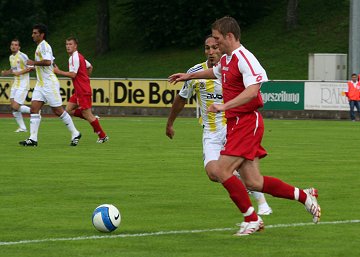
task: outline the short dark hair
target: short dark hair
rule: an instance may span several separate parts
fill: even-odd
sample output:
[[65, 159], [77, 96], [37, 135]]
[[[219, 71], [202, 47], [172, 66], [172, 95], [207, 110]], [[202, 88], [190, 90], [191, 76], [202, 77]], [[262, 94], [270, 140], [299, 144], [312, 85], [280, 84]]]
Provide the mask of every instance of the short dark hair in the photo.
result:
[[231, 33], [234, 35], [235, 39], [240, 40], [241, 34], [240, 26], [239, 25], [237, 21], [233, 18], [229, 16], [225, 16], [217, 20], [213, 23], [211, 29], [219, 31], [225, 38], [226, 34]]
[[351, 76], [351, 77], [355, 76], [359, 76], [355, 73], [354, 72]]
[[37, 29], [41, 35], [42, 33], [44, 34], [44, 38], [45, 40], [48, 32], [48, 30], [47, 26], [41, 23], [37, 23], [39, 24], [35, 24], [33, 27], [33, 29]]
[[70, 40], [74, 41], [78, 46], [78, 40], [75, 36], [71, 36], [67, 38], [66, 37], [66, 41], [72, 41]]
[[21, 44], [19, 39], [15, 38], [14, 38], [10, 41], [13, 42], [18, 42], [18, 43], [20, 47], [20, 43]]
[[206, 36], [204, 41], [205, 41], [210, 38], [213, 38], [212, 34], [210, 34]]

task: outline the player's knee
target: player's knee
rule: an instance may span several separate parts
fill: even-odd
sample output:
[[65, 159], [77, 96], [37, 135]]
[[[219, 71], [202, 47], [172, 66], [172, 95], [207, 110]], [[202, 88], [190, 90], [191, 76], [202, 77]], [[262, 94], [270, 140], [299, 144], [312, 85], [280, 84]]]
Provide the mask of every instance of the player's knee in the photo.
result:
[[218, 168], [216, 161], [209, 161], [205, 167], [205, 170], [209, 179], [214, 182], [219, 182], [218, 176], [217, 175], [218, 171], [217, 167]]
[[207, 175], [210, 181], [215, 182], [219, 182], [219, 181], [217, 177], [211, 174], [207, 173]]
[[30, 109], [30, 113], [33, 114], [38, 114], [39, 113], [39, 109], [35, 107], [31, 107]]
[[53, 108], [53, 112], [56, 116], [60, 117], [65, 111], [64, 109], [60, 108]]
[[12, 102], [10, 106], [12, 110], [17, 111], [19, 110], [20, 106], [20, 105], [14, 102], [13, 104]]
[[251, 191], [261, 191], [262, 189], [262, 185], [260, 181], [252, 179], [247, 179], [242, 181], [244, 182], [244, 183], [247, 189]]

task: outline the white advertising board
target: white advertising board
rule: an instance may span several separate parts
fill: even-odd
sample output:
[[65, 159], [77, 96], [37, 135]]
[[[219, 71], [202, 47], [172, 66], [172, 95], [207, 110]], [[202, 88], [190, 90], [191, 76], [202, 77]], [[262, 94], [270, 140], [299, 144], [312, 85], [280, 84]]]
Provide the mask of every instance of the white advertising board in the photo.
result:
[[304, 98], [304, 110], [337, 110], [339, 111], [344, 110], [349, 110], [349, 104], [347, 98], [344, 93], [347, 88], [347, 82], [305, 82], [304, 93], [305, 97]]

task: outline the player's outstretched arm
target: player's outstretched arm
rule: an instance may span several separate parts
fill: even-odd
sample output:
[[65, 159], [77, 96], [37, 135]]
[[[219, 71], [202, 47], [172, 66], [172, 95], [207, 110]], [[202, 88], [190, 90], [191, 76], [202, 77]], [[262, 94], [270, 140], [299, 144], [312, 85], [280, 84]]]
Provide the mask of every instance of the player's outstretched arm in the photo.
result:
[[177, 74], [173, 74], [168, 77], [168, 81], [175, 84], [180, 81], [185, 81], [190, 79], [190, 74], [186, 73], [175, 73]]
[[30, 72], [34, 70], [34, 67], [26, 67], [26, 68], [22, 70], [17, 72], [13, 72], [13, 75], [18, 76], [19, 76], [26, 73]]
[[56, 65], [54, 65], [54, 69], [53, 70], [55, 74], [67, 77], [74, 78], [76, 77], [76, 73], [72, 72], [68, 72], [60, 70], [58, 66]]
[[1, 73], [2, 76], [7, 76], [13, 74], [12, 69], [8, 69], [10, 70], [2, 70]]
[[40, 61], [36, 61], [29, 59], [26, 64], [28, 66], [49, 66], [53, 63], [49, 60], [45, 60], [45, 59]]
[[213, 70], [212, 68], [201, 71], [192, 73], [179, 73], [173, 74], [169, 76], [168, 81], [175, 84], [180, 81], [185, 81], [195, 79], [216, 79], [216, 77], [213, 72]]

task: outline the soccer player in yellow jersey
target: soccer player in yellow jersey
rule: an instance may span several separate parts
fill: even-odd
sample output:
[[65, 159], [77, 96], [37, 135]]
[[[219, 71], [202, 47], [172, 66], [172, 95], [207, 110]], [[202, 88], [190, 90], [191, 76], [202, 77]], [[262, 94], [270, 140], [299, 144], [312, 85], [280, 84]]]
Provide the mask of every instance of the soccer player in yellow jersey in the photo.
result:
[[[223, 102], [222, 87], [220, 80], [216, 79], [201, 79], [197, 80], [190, 80], [185, 82], [181, 90], [175, 99], [170, 112], [166, 128], [166, 134], [171, 140], [174, 136], [175, 132], [173, 126], [175, 119], [184, 107], [187, 99], [191, 98], [195, 90], [198, 103], [200, 107], [201, 117], [203, 128], [203, 150], [204, 166], [208, 176], [213, 181], [218, 183], [217, 179], [212, 176], [212, 170], [216, 168], [215, 164], [225, 143], [226, 133], [226, 120], [224, 112], [215, 113], [207, 112], [208, 107], [213, 103], [222, 104]], [[205, 55], [207, 59], [205, 62], [196, 65], [189, 69], [187, 73], [191, 73], [212, 68], [220, 59], [221, 53], [215, 40], [212, 36], [207, 36], [205, 40]], [[258, 215], [268, 215], [272, 213], [272, 210], [266, 201], [264, 194], [259, 192], [252, 192], [252, 194], [257, 201], [258, 205]], [[235, 170], [234, 174], [239, 175]]]
[[30, 83], [29, 72], [33, 69], [27, 66], [26, 63], [28, 59], [28, 56], [20, 51], [20, 41], [17, 39], [13, 39], [10, 46], [11, 54], [9, 58], [10, 65], [11, 69], [0, 71], [2, 76], [14, 75], [14, 80], [11, 88], [10, 97], [10, 105], [12, 109], [12, 113], [18, 125], [18, 129], [15, 130], [15, 132], [26, 132], [27, 130], [26, 126], [23, 119], [22, 113], [30, 113], [30, 108], [24, 104], [27, 95], [30, 88]]
[[43, 24], [37, 24], [33, 26], [32, 37], [37, 46], [35, 53], [35, 60], [28, 60], [26, 64], [35, 66], [37, 78], [37, 82], [32, 95], [30, 122], [30, 137], [23, 141], [19, 142], [20, 145], [27, 146], [38, 146], [38, 132], [41, 120], [40, 110], [45, 103], [49, 104], [54, 114], [58, 116], [64, 122], [71, 134], [71, 141], [70, 146], [76, 146], [81, 138], [81, 134], [75, 127], [71, 117], [64, 109], [62, 105], [62, 99], [60, 93], [60, 87], [59, 82], [53, 70], [54, 68], [54, 59], [51, 46], [46, 41], [47, 27]]

